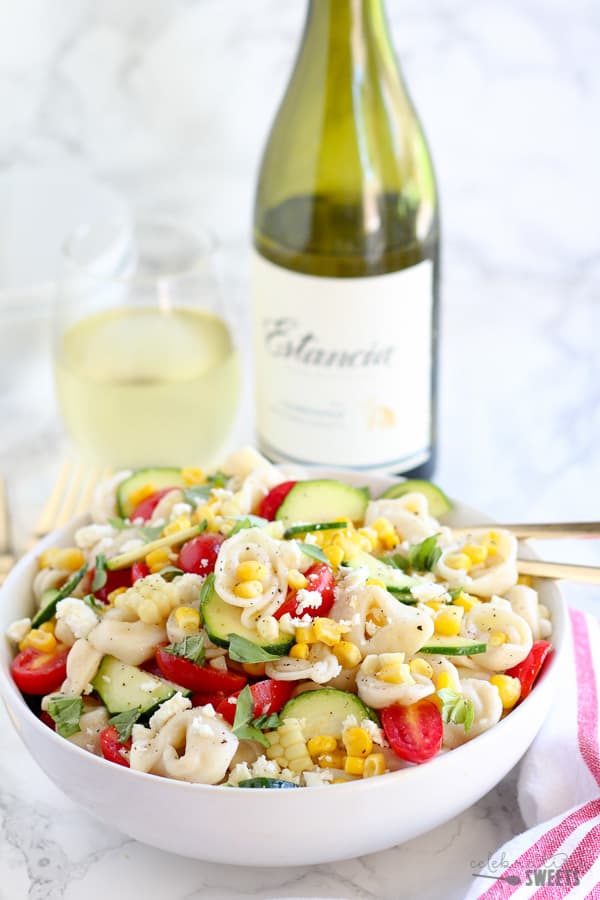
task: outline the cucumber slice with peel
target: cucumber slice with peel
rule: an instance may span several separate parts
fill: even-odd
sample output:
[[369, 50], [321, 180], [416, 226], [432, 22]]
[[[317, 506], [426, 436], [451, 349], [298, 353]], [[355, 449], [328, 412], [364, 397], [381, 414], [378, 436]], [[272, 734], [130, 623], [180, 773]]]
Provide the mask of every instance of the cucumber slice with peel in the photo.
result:
[[112, 656], [104, 656], [92, 685], [111, 715], [139, 708], [141, 715], [147, 714], [163, 702], [169, 699], [178, 691], [187, 697], [191, 692], [172, 683], [161, 679], [137, 667], [126, 664]]
[[331, 479], [316, 480], [298, 481], [289, 492], [276, 513], [276, 519], [282, 521], [287, 528], [295, 525], [307, 523], [326, 523], [341, 520], [352, 522], [363, 522], [369, 497], [368, 489], [353, 487], [342, 482]]
[[354, 716], [359, 724], [364, 719], [376, 719], [373, 713], [356, 695], [331, 688], [324, 688], [304, 692], [286, 703], [279, 715], [281, 722], [287, 718], [303, 719], [303, 734], [306, 740], [319, 735], [324, 735], [340, 737], [344, 720], [349, 716]]
[[241, 609], [228, 604], [213, 590], [203, 601], [201, 610], [205, 629], [211, 641], [219, 646], [228, 647], [230, 634], [236, 634], [250, 641], [268, 652], [281, 656], [285, 654], [295, 641], [295, 636], [281, 633], [276, 642], [265, 642], [260, 636], [256, 630], [245, 627], [241, 622]]
[[116, 498], [119, 515], [125, 518], [131, 516], [137, 504], [131, 500], [132, 495], [145, 486], [150, 486], [153, 493], [169, 487], [181, 488], [186, 485], [180, 468], [157, 467], [138, 470], [119, 484], [116, 493]]
[[431, 516], [435, 518], [439, 518], [450, 511], [452, 507], [452, 503], [443, 491], [430, 481], [418, 479], [410, 479], [399, 483], [391, 487], [382, 494], [380, 499], [396, 499], [412, 492], [424, 494], [428, 502], [428, 508]]
[[[402, 592], [404, 588], [408, 588], [418, 583], [419, 579], [413, 577], [408, 575], [400, 569], [395, 568], [386, 564], [365, 551], [358, 551], [347, 561], [347, 565], [352, 568], [358, 568], [363, 566], [367, 568], [369, 578], [376, 579], [382, 581], [387, 588], [397, 592]], [[413, 597], [407, 597], [406, 602], [417, 602]]]
[[255, 778], [245, 779], [239, 782], [237, 786], [241, 788], [260, 789], [287, 789], [300, 787], [294, 783], [280, 779], [276, 779], [267, 777], [253, 777]]
[[420, 648], [419, 653], [447, 655], [445, 656], [474, 655], [486, 652], [487, 648], [487, 643], [460, 636], [452, 637], [447, 637], [434, 634], [429, 638], [424, 646]]
[[204, 522], [170, 535], [154, 540], [132, 550], [109, 559], [106, 564], [108, 569], [112, 571], [128, 568], [136, 562], [145, 558], [147, 554], [157, 549], [173, 547], [186, 542], [204, 531], [206, 526]]
[[348, 524], [346, 521], [336, 521], [334, 522], [312, 523], [301, 524], [295, 525], [287, 529], [284, 534], [284, 538], [288, 539], [300, 535], [311, 532], [317, 532], [331, 530], [345, 529]]

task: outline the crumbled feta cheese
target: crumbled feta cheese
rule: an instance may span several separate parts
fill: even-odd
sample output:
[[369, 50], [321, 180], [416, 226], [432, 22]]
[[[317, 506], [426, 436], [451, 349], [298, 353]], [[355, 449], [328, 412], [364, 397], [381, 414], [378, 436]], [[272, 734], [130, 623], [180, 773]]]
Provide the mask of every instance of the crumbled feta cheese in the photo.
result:
[[98, 622], [98, 618], [96, 614], [83, 600], [73, 597], [69, 597], [62, 600], [57, 604], [56, 611], [56, 617], [58, 621], [62, 621], [70, 630], [75, 638], [86, 638]]
[[277, 778], [280, 773], [280, 768], [277, 762], [273, 760], [269, 760], [262, 754], [254, 763], [252, 767], [252, 773], [253, 777]]
[[202, 567], [208, 567], [209, 563], [209, 560], [206, 558], [202, 558], [204, 559], [201, 559], [200, 563]]
[[151, 730], [155, 732], [159, 730], [171, 717], [184, 710], [191, 708], [192, 704], [190, 700], [178, 691], [168, 700], [162, 703], [150, 719], [149, 725]]
[[202, 717], [197, 717], [192, 720], [190, 727], [190, 733], [199, 735], [210, 738], [214, 735], [211, 728], [211, 726], [202, 721]]
[[235, 706], [236, 704], [237, 706], [237, 697], [233, 696], [229, 696], [231, 697], [227, 698], [227, 703], [228, 703]]
[[318, 543], [316, 535], [313, 533], [309, 533], [305, 535], [304, 539], [304, 543], [315, 545]]
[[201, 707], [201, 709], [205, 717], [214, 718], [216, 714], [215, 710], [212, 704], [209, 703]]
[[246, 762], [242, 762], [237, 764], [229, 775], [228, 784], [236, 786], [242, 781], [252, 777], [250, 770]]
[[303, 614], [308, 609], [318, 609], [322, 604], [322, 595], [320, 591], [316, 590], [308, 590], [303, 588], [298, 590], [296, 598], [297, 602], [297, 612]]
[[304, 781], [306, 787], [313, 787], [322, 786], [330, 783], [333, 779], [333, 773], [329, 770], [325, 769], [318, 771], [306, 771], [302, 772]]
[[294, 634], [297, 627], [308, 625], [311, 625], [313, 620], [309, 614], [306, 614], [301, 617], [292, 617], [290, 613], [285, 613], [279, 620], [279, 626], [281, 631], [290, 634]]
[[429, 582], [412, 585], [411, 592], [414, 598], [419, 601], [426, 602], [441, 597], [447, 593], [447, 589], [443, 585]]
[[192, 513], [193, 508], [191, 504], [184, 502], [174, 503], [171, 513], [171, 519], [175, 519], [181, 516], [188, 515]]
[[140, 690], [147, 693], [151, 693], [156, 687], [156, 682], [152, 681], [146, 681], [139, 685]]
[[349, 715], [342, 721], [342, 735], [347, 729], [358, 726], [358, 721], [355, 715]]
[[20, 643], [31, 628], [31, 618], [22, 618], [12, 623], [8, 628], [6, 633], [9, 640], [16, 644]]
[[298, 785], [300, 784], [300, 776], [287, 768], [283, 768], [280, 774], [280, 779], [291, 782]]
[[384, 747], [387, 746], [387, 742], [384, 736], [382, 729], [373, 720], [365, 718], [361, 721], [360, 726], [363, 730], [367, 731], [374, 743]]

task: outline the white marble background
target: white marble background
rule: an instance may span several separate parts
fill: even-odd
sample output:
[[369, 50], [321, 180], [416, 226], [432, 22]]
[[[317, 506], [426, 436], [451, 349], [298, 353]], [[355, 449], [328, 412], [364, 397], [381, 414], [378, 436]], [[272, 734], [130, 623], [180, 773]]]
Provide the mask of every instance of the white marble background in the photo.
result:
[[[443, 203], [444, 267], [439, 481], [448, 491], [504, 520], [599, 518], [600, 480], [600, 235], [596, 218], [600, 199], [600, 7], [591, 0], [387, 0], [395, 42], [434, 152]], [[109, 0], [0, 0], [0, 186], [41, 173], [51, 178], [99, 178], [116, 187], [137, 209], [168, 207], [214, 229], [220, 241], [222, 282], [244, 325], [248, 237], [254, 179], [262, 142], [290, 69], [304, 8], [298, 0]], [[26, 757], [3, 717], [0, 729], [0, 900], [98, 900], [115, 887], [126, 897], [227, 900], [245, 897], [459, 898], [471, 882], [472, 865], [521, 827], [512, 775], [472, 810], [437, 831], [401, 848], [351, 862], [294, 871], [227, 869], [172, 857], [125, 840], [92, 820], [62, 797]], [[0, 319], [0, 471], [8, 476], [17, 538], [24, 539], [65, 449], [55, 416], [48, 365], [48, 321], [21, 313]], [[558, 557], [600, 563], [599, 550], [589, 544], [542, 548]], [[568, 588], [569, 601], [598, 611], [597, 591]], [[0, 207], [0, 235], [10, 228], [17, 211], [7, 203]], [[24, 230], [23, 243], [34, 264], [42, 249]], [[0, 249], [0, 289], [7, 284], [10, 264]], [[239, 434], [250, 434], [250, 418], [242, 419]]]

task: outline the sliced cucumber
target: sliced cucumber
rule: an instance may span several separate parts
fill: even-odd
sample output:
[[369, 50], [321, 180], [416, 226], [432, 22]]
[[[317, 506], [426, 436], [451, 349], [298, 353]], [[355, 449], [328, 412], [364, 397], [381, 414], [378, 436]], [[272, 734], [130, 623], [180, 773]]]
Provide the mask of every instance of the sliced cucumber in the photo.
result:
[[396, 499], [403, 496], [408, 493], [414, 492], [423, 494], [427, 498], [429, 512], [434, 518], [438, 518], [449, 512], [452, 507], [452, 503], [443, 491], [430, 481], [417, 479], [410, 479], [399, 483], [386, 490], [381, 496], [382, 499]]
[[100, 697], [111, 715], [134, 709], [139, 707], [141, 715], [146, 714], [179, 691], [185, 696], [189, 695], [190, 691], [158, 678], [142, 669], [126, 664], [111, 656], [104, 656], [97, 673], [92, 682], [93, 687]]
[[180, 468], [159, 467], [157, 468], [147, 468], [136, 471], [131, 476], [120, 483], [117, 488], [116, 497], [119, 515], [126, 518], [132, 514], [137, 504], [131, 501], [131, 495], [147, 485], [151, 486], [154, 492], [170, 487], [179, 488], [186, 486]]
[[[388, 565], [365, 551], [357, 551], [347, 563], [351, 568], [366, 567], [370, 578], [376, 579], [382, 581], [389, 590], [399, 592], [418, 583], [418, 579], [408, 575], [400, 569]], [[411, 597], [407, 597], [406, 602], [417, 602]]]
[[43, 599], [46, 601], [40, 610], [32, 617], [31, 627], [36, 628], [53, 618], [56, 612], [56, 607], [61, 600], [71, 596], [73, 590], [78, 586], [87, 570], [87, 566], [85, 564], [68, 582], [59, 589], [50, 589], [43, 594]]
[[340, 481], [324, 480], [298, 481], [289, 492], [276, 513], [276, 519], [282, 521], [286, 527], [302, 523], [325, 523], [340, 520], [355, 522], [363, 522], [369, 495], [368, 488], [355, 488]]
[[284, 536], [287, 539], [310, 532], [318, 532], [322, 531], [343, 529], [347, 527], [348, 523], [345, 521], [337, 521], [333, 522], [313, 523], [300, 524], [290, 527], [285, 531]]
[[294, 642], [294, 636], [281, 633], [279, 639], [274, 643], [265, 642], [260, 636], [256, 630], [245, 627], [241, 622], [241, 609], [227, 603], [213, 590], [203, 601], [201, 610], [205, 629], [210, 639], [219, 646], [228, 647], [230, 634], [237, 634], [257, 645], [268, 652], [278, 655], [284, 655]]
[[486, 652], [487, 648], [487, 644], [483, 642], [473, 640], [462, 636], [450, 637], [446, 637], [439, 635], [432, 635], [428, 640], [425, 646], [421, 647], [419, 653], [437, 654], [450, 656], [469, 655], [473, 655]]
[[186, 542], [205, 530], [206, 523], [202, 523], [189, 528], [147, 543], [130, 551], [111, 558], [107, 562], [107, 568], [112, 571], [127, 568], [136, 562], [145, 558], [147, 554], [157, 549], [175, 546]]
[[307, 691], [288, 701], [279, 714], [282, 721], [286, 718], [296, 718], [304, 720], [303, 733], [306, 739], [320, 735], [341, 736], [344, 720], [349, 716], [354, 716], [359, 723], [365, 718], [376, 720], [372, 710], [368, 709], [356, 695], [331, 688], [325, 688], [312, 691]]
[[255, 788], [282, 789], [296, 788], [300, 787], [294, 783], [279, 779], [264, 777], [253, 777], [255, 778], [245, 779], [239, 782], [237, 786], [241, 788], [246, 788], [257, 789]]

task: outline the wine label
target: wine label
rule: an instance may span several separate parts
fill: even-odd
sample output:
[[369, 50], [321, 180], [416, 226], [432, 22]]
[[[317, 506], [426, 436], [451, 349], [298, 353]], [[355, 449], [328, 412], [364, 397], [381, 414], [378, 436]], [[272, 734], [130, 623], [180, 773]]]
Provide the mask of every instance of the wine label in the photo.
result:
[[355, 467], [375, 472], [408, 470], [426, 461], [430, 452], [431, 414], [433, 264], [429, 259], [399, 272], [363, 278], [327, 278], [295, 273], [269, 262], [255, 251], [253, 255], [253, 288], [258, 440], [264, 452], [276, 461]]

